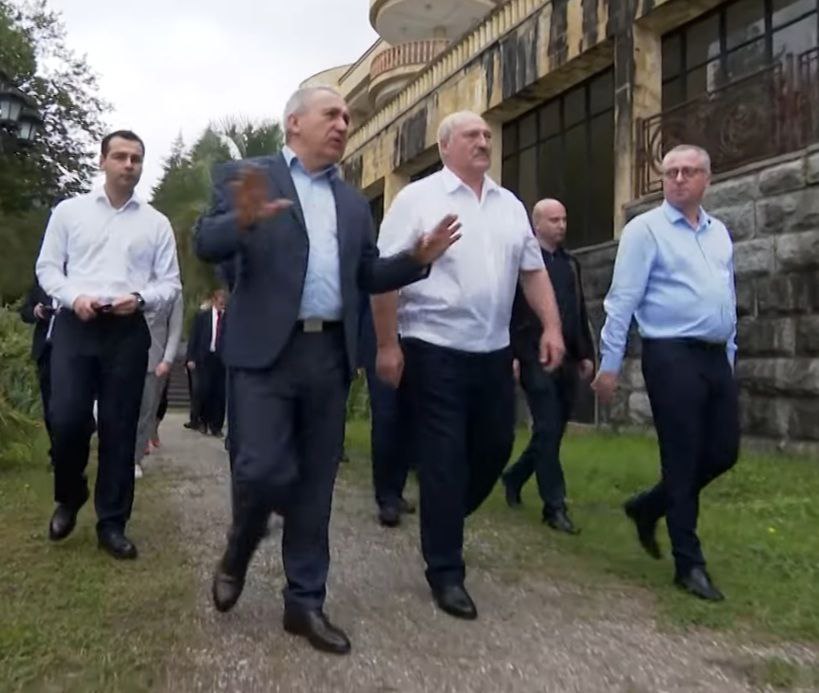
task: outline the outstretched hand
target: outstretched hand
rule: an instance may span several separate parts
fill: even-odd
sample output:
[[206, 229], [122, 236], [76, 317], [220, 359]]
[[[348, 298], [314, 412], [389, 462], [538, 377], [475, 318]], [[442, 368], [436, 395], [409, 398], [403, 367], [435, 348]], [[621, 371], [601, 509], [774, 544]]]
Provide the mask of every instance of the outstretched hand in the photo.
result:
[[243, 168], [238, 179], [230, 184], [234, 198], [234, 205], [240, 230], [245, 230], [254, 224], [273, 217], [294, 204], [291, 200], [284, 198], [273, 200], [268, 200], [268, 182], [264, 170], [257, 166], [250, 165]]
[[433, 230], [421, 236], [416, 243], [412, 256], [422, 265], [429, 265], [442, 256], [447, 249], [461, 237], [460, 230], [462, 226], [456, 215], [451, 214], [444, 217]]

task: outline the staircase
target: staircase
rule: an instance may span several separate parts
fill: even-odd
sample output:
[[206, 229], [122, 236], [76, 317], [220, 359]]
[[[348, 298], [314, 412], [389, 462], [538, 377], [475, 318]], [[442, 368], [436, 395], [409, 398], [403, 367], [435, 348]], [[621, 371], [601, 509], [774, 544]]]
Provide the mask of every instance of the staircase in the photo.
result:
[[172, 367], [168, 392], [168, 407], [172, 409], [188, 409], [190, 405], [187, 375], [187, 372], [185, 367], [186, 343], [181, 343], [177, 355]]

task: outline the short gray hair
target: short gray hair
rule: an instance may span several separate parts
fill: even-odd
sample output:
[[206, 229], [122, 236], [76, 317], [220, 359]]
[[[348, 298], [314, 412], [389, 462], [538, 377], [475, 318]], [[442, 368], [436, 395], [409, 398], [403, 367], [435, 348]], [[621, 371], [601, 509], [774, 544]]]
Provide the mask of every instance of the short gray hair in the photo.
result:
[[711, 175], [711, 159], [707, 150], [699, 146], [690, 144], [681, 144], [674, 147], [665, 154], [662, 161], [663, 167], [665, 167], [665, 163], [668, 157], [673, 154], [692, 151], [697, 153], [701, 158], [703, 167], [708, 174]]
[[287, 101], [284, 109], [283, 118], [283, 126], [285, 131], [285, 135], [289, 136], [288, 121], [291, 116], [303, 113], [307, 107], [313, 96], [321, 92], [327, 92], [339, 97], [343, 98], [342, 94], [334, 87], [327, 85], [312, 85], [314, 86], [301, 87], [292, 94]]
[[463, 110], [451, 114], [445, 117], [440, 123], [437, 134], [437, 140], [439, 147], [443, 144], [447, 143], [451, 137], [456, 127], [467, 120], [477, 118], [483, 121], [483, 117], [473, 111]]

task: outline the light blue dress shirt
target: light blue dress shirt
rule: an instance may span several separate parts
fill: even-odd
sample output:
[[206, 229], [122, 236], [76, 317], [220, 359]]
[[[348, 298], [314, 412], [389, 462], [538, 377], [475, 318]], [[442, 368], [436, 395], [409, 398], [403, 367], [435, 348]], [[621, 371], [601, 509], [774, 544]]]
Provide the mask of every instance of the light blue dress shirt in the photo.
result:
[[330, 167], [312, 175], [302, 166], [293, 150], [285, 146], [282, 151], [290, 171], [303, 213], [309, 240], [308, 263], [299, 313], [299, 319], [318, 318], [325, 320], [340, 320], [342, 316], [342, 299], [340, 277], [340, 265], [336, 205], [330, 178], [336, 174], [336, 167]]
[[732, 241], [723, 223], [700, 210], [698, 228], [694, 229], [679, 210], [665, 201], [661, 206], [637, 217], [626, 225], [620, 240], [611, 287], [604, 302], [606, 320], [601, 333], [601, 372], [618, 372], [623, 360], [630, 321], [634, 315], [641, 337], [655, 339], [685, 337], [726, 344], [728, 360], [733, 367], [736, 350], [736, 301], [734, 278]]

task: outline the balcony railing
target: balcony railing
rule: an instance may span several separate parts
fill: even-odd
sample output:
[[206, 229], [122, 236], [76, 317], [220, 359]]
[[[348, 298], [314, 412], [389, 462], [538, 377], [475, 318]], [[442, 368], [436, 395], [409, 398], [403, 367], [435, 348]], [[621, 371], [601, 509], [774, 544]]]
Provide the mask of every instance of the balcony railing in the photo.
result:
[[414, 65], [426, 65], [449, 46], [449, 41], [442, 39], [427, 40], [416, 41], [399, 44], [388, 49], [376, 56], [371, 64], [370, 73], [371, 80], [375, 80], [378, 76], [397, 68]]
[[790, 56], [753, 74], [701, 95], [649, 118], [637, 120], [637, 184], [638, 196], [656, 192], [662, 188], [661, 167], [664, 154], [676, 145], [683, 143], [702, 146], [710, 153], [713, 173], [726, 172], [748, 163], [797, 150], [819, 140], [819, 47], [796, 57]]

